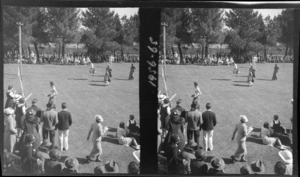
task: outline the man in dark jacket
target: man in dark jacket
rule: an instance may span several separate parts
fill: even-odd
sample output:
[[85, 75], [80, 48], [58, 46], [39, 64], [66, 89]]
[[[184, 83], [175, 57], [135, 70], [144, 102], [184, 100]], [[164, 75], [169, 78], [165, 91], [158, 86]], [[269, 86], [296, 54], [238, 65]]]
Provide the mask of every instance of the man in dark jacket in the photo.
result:
[[201, 112], [197, 110], [197, 106], [196, 104], [192, 104], [191, 107], [191, 111], [188, 112], [186, 117], [187, 127], [187, 137], [188, 141], [193, 139], [194, 137], [194, 141], [198, 144], [196, 145], [200, 146], [199, 140], [200, 136], [201, 115]]
[[51, 149], [49, 153], [50, 159], [47, 159], [45, 162], [45, 174], [48, 175], [60, 175], [62, 171], [63, 166], [61, 165], [63, 164], [58, 161], [59, 160], [61, 156], [61, 152], [57, 149]]
[[55, 128], [57, 121], [57, 114], [53, 109], [53, 105], [49, 103], [47, 105], [47, 110], [42, 113], [41, 123], [42, 121], [43, 123], [43, 130], [42, 132], [44, 141], [46, 139], [48, 139], [50, 133], [50, 141], [52, 144], [53, 147], [55, 144]]
[[72, 125], [72, 117], [70, 112], [66, 110], [67, 106], [66, 103], [63, 102], [61, 107], [62, 109], [62, 111], [58, 112], [58, 121], [57, 126], [58, 130], [59, 142], [59, 149], [62, 151], [67, 151], [69, 147], [68, 145], [69, 127], [70, 126]]
[[180, 105], [182, 101], [181, 99], [178, 99], [176, 103], [176, 107], [175, 107], [170, 111], [173, 112], [176, 110], [178, 110], [180, 115], [182, 114], [180, 113], [186, 110]]
[[207, 174], [208, 170], [208, 164], [205, 162], [203, 161], [206, 159], [206, 155], [204, 150], [200, 149], [198, 149], [195, 153], [195, 155], [196, 159], [192, 159], [190, 163], [191, 173], [194, 175], [198, 175], [203, 174], [201, 175]]
[[179, 156], [180, 152], [179, 147], [178, 149], [178, 144], [180, 141], [180, 139], [178, 135], [177, 134], [173, 134], [170, 138], [170, 144], [168, 145], [166, 149], [165, 154], [167, 158], [168, 168], [168, 173], [171, 174], [178, 174], [182, 173], [183, 169], [183, 165], [187, 165], [188, 162], [184, 159], [183, 159]]
[[[32, 109], [36, 112], [36, 116], [34, 117], [36, 117], [40, 120], [41, 120], [41, 116], [42, 112], [41, 108], [39, 108], [36, 104], [38, 100], [36, 98], [32, 100], [32, 104], [30, 108], [26, 109], [28, 110]], [[38, 132], [41, 138], [42, 136], [43, 138], [42, 129], [42, 124], [39, 124], [39, 132]]]
[[213, 130], [216, 125], [217, 121], [216, 122], [216, 117], [215, 113], [211, 111], [211, 104], [209, 103], [207, 103], [206, 106], [207, 111], [203, 112], [202, 114], [203, 124], [202, 122], [203, 135], [203, 139], [204, 149], [207, 151], [212, 151], [213, 149]]
[[33, 145], [32, 145], [35, 140], [35, 137], [31, 134], [29, 134], [25, 136], [25, 143], [22, 147], [20, 152], [21, 160], [22, 165], [21, 163], [22, 172], [27, 174], [31, 174], [33, 173], [35, 169], [34, 168], [34, 164], [38, 163], [39, 160], [35, 158], [34, 159], [34, 154], [36, 150], [34, 148], [33, 150]]

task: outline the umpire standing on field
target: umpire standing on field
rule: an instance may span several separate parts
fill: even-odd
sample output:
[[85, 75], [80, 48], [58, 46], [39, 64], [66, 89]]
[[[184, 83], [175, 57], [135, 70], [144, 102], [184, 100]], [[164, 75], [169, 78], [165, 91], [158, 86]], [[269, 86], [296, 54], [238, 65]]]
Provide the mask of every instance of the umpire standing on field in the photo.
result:
[[62, 151], [67, 151], [69, 147], [68, 145], [69, 129], [69, 128], [72, 124], [72, 117], [70, 112], [66, 110], [67, 106], [67, 104], [63, 102], [61, 106], [62, 110], [63, 111], [58, 112], [58, 121], [57, 126], [58, 130], [59, 142], [59, 149]]
[[[49, 138], [51, 143], [52, 143], [52, 148], [55, 144], [55, 129], [57, 122], [57, 112], [54, 111], [53, 108], [54, 105], [53, 105], [49, 103], [47, 105], [47, 110], [42, 113], [41, 123], [42, 121], [43, 123], [43, 128], [42, 132], [43, 136], [43, 140], [47, 139]], [[50, 135], [50, 139], [49, 136], [49, 134]]]
[[202, 125], [203, 133], [204, 149], [207, 151], [212, 151], [213, 149], [213, 130], [216, 125], [217, 121], [216, 122], [216, 117], [215, 113], [211, 111], [211, 103], [207, 103], [206, 106], [207, 111], [203, 112], [202, 115], [203, 122]]
[[188, 111], [186, 118], [187, 126], [187, 137], [188, 141], [193, 140], [194, 137], [194, 140], [197, 144], [197, 146], [200, 146], [199, 142], [200, 134], [201, 116], [201, 112], [197, 110], [197, 104], [194, 104], [194, 102], [191, 106], [191, 111]]

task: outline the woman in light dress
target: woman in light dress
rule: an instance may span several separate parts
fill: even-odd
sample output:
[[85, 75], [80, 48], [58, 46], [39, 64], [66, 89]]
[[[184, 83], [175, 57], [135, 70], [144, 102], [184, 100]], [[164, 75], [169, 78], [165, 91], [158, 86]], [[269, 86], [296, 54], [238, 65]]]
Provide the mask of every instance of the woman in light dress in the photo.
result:
[[272, 146], [276, 145], [279, 149], [283, 150], [287, 148], [287, 147], [283, 145], [278, 137], [270, 137], [271, 133], [270, 130], [270, 126], [268, 122], [265, 122], [263, 125], [262, 129], [261, 130], [261, 135], [263, 143], [264, 144]]
[[127, 133], [128, 134], [126, 130], [126, 127], [124, 122], [121, 122], [119, 125], [118, 129], [117, 127], [117, 136], [119, 144], [123, 145], [129, 147], [127, 146], [132, 146], [136, 149], [139, 150], [140, 148], [140, 144], [139, 146], [135, 139], [136, 138], [131, 137], [127, 137]]

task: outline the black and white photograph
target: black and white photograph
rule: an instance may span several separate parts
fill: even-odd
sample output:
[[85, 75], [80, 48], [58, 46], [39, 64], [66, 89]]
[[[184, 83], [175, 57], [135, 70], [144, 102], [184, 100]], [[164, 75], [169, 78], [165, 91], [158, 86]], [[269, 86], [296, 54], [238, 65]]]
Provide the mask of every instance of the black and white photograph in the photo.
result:
[[293, 105], [294, 33], [294, 10], [290, 8], [282, 9], [218, 8], [192, 8], [162, 8], [160, 45], [158, 101], [158, 130], [157, 145], [159, 174], [225, 175], [229, 174], [263, 174], [292, 175], [293, 169], [292, 141]]
[[300, 3], [295, 1], [248, 2], [244, 1], [118, 0], [1, 0], [0, 15], [0, 45], [2, 90], [0, 93], [3, 107], [0, 142], [1, 176], [8, 176], [139, 176], [240, 176], [249, 175], [298, 176], [298, 146], [297, 135], [300, 22]]
[[140, 174], [140, 124], [139, 101], [139, 23], [138, 8], [80, 7], [50, 7], [11, 6], [2, 6], [3, 46], [3, 71], [4, 141], [3, 146], [4, 150], [2, 171], [2, 175], [53, 175], [57, 176], [77, 174], [104, 174], [109, 173]]

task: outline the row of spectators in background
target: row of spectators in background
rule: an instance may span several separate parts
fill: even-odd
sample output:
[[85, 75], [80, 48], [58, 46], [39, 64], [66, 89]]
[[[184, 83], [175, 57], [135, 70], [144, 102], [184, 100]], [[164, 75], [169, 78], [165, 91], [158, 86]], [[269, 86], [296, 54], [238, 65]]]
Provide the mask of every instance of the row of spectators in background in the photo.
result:
[[[167, 64], [181, 64], [179, 63], [186, 64], [192, 64], [213, 65], [229, 65], [233, 63], [234, 61], [237, 62], [237, 61], [244, 62], [253, 62], [253, 60], [258, 63], [266, 63], [264, 62], [271, 63], [278, 63], [289, 62], [293, 62], [294, 58], [293, 55], [289, 55], [285, 56], [281, 55], [267, 55], [267, 57], [265, 60], [263, 56], [258, 56], [248, 57], [244, 58], [242, 55], [238, 61], [237, 57], [235, 57], [228, 55], [214, 55], [206, 57], [203, 57], [194, 55], [189, 54], [183, 55], [183, 60], [184, 61], [180, 62], [180, 58], [178, 54], [175, 52], [174, 56], [167, 56], [166, 59]], [[160, 56], [160, 60], [162, 64], [163, 62], [163, 56]]]
[[[110, 62], [114, 62], [118, 63], [123, 62], [130, 63], [139, 61], [139, 56], [136, 54], [127, 54], [123, 56], [125, 57], [121, 57], [121, 55], [115, 55], [95, 56], [89, 56], [86, 54], [81, 53], [77, 54], [77, 53], [72, 54], [68, 53], [63, 57], [59, 57], [59, 55], [51, 54], [41, 54], [40, 53], [39, 58], [42, 63], [69, 64], [80, 65], [85, 65], [90, 63], [91, 62], [95, 63]], [[19, 61], [19, 57], [18, 53], [8, 53], [4, 55], [4, 62], [7, 63], [15, 63]], [[36, 54], [32, 52], [30, 55], [23, 55], [22, 59], [22, 63], [32, 64], [36, 64], [37, 62], [37, 58]]]

